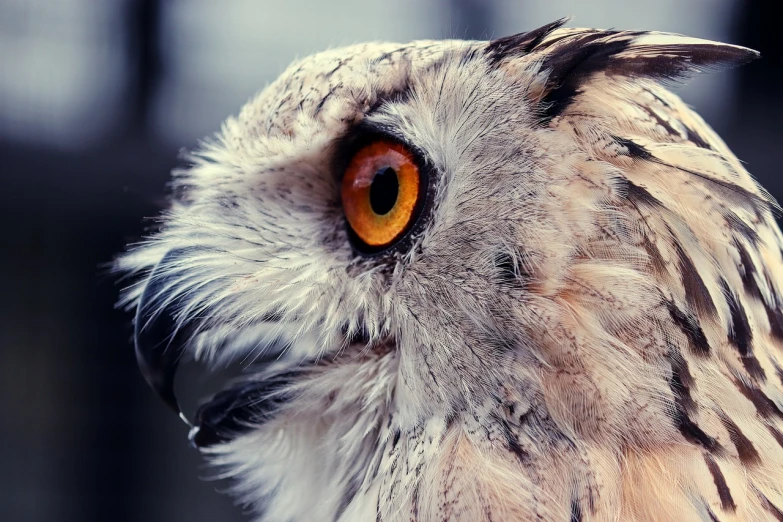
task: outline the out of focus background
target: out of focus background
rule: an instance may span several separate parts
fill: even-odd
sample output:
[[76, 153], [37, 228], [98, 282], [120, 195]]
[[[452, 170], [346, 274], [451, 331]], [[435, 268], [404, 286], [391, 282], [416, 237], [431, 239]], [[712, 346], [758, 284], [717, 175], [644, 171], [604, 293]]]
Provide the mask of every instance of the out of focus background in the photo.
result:
[[487, 39], [532, 29], [567, 14], [574, 17], [570, 25], [663, 30], [740, 44], [760, 50], [764, 59], [735, 71], [703, 76], [679, 91], [719, 132], [756, 177], [780, 200], [783, 195], [779, 155], [783, 141], [783, 39], [775, 0], [658, 0], [652, 1], [604, 0], [294, 0], [283, 2], [241, 0], [0, 0], [0, 285], [3, 307], [0, 317], [0, 521], [239, 521], [248, 519], [221, 491], [227, 483], [201, 480], [211, 474], [196, 452], [188, 447], [185, 428], [146, 387], [136, 367], [130, 340], [130, 314], [114, 309], [118, 286], [104, 267], [128, 242], [140, 239], [149, 221], [165, 204], [165, 184], [181, 150], [192, 148], [295, 58], [327, 47], [373, 39], [396, 40], [449, 37]]

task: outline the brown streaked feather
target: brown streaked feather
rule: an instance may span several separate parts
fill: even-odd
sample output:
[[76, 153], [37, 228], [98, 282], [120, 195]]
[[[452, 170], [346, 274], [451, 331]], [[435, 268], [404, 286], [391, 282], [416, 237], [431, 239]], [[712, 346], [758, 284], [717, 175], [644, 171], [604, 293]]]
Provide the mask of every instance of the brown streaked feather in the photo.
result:
[[[768, 376], [779, 368], [783, 349], [783, 316], [777, 296], [783, 279], [780, 235], [772, 217], [778, 206], [768, 193], [758, 186], [718, 136], [676, 97], [651, 81], [676, 79], [697, 70], [741, 64], [758, 56], [747, 49], [682, 39], [681, 43], [653, 44], [674, 37], [591, 31], [580, 33], [553, 31], [539, 45], [543, 68], [551, 67], [549, 92], [543, 97], [545, 123], [574, 137], [594, 160], [610, 164], [616, 169], [619, 203], [630, 202], [628, 215], [650, 260], [648, 269], [666, 297], [670, 323], [662, 326], [673, 343], [685, 342], [669, 352], [671, 364], [672, 420], [686, 443], [702, 450], [689, 454], [703, 463], [686, 466], [667, 459], [681, 450], [661, 447], [653, 454], [626, 458], [624, 470], [635, 470], [626, 477], [628, 520], [687, 520], [694, 492], [698, 491], [705, 502], [694, 511], [693, 520], [764, 520], [778, 517], [777, 505], [783, 502], [783, 454], [779, 451], [783, 402], [783, 379], [771, 384]], [[671, 498], [675, 504], [668, 519], [661, 498]], [[747, 489], [764, 490], [762, 495], [746, 495]], [[642, 482], [659, 486], [636, 489]]]

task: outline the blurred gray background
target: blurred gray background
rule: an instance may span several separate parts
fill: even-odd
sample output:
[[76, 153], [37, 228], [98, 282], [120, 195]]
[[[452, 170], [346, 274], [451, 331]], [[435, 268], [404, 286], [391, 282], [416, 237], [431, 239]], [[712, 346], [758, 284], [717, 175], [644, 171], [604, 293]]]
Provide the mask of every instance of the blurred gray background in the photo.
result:
[[220, 492], [226, 483], [201, 480], [210, 474], [197, 453], [188, 447], [185, 427], [148, 391], [136, 367], [130, 342], [130, 315], [113, 309], [118, 290], [103, 267], [125, 244], [142, 236], [146, 217], [153, 216], [165, 205], [165, 184], [182, 148], [192, 148], [296, 57], [337, 45], [372, 39], [401, 40], [448, 37], [486, 39], [531, 29], [565, 15], [573, 15], [571, 25], [672, 31], [745, 45], [761, 50], [763, 59], [736, 71], [701, 77], [680, 92], [720, 133], [757, 178], [779, 199], [783, 194], [777, 157], [781, 143], [783, 43], [774, 0], [747, 2], [736, 0], [550, 0], [543, 2], [516, 0], [304, 0], [273, 2], [241, 0], [0, 0], [0, 216], [2, 220], [0, 285], [3, 307], [0, 319], [0, 509], [1, 521], [239, 521], [248, 518]]

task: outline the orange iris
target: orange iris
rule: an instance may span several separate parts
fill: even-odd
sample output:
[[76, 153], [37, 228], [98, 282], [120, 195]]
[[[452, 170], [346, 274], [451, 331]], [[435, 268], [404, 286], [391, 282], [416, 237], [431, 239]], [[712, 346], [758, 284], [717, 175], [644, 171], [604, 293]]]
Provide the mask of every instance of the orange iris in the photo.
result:
[[406, 147], [396, 142], [385, 140], [377, 140], [361, 148], [353, 157], [345, 173], [342, 184], [342, 203], [347, 221], [355, 233], [363, 242], [372, 247], [381, 247], [389, 245], [405, 231], [413, 217], [420, 191], [420, 180], [419, 171], [412, 154]]

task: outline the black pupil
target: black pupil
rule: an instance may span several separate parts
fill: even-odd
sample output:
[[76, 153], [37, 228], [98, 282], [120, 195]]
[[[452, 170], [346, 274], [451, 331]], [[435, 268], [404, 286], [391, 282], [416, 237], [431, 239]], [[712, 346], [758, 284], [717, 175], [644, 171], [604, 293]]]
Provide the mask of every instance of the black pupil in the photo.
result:
[[379, 215], [383, 215], [391, 211], [397, 201], [399, 186], [397, 175], [394, 169], [390, 167], [383, 167], [376, 172], [370, 187], [370, 202], [373, 212]]

